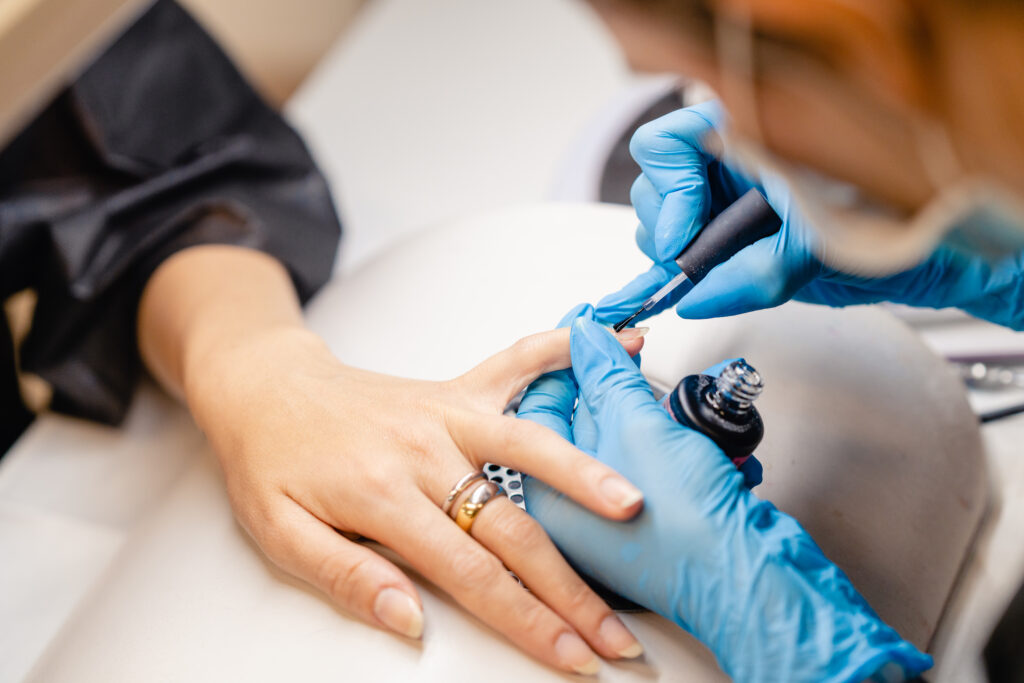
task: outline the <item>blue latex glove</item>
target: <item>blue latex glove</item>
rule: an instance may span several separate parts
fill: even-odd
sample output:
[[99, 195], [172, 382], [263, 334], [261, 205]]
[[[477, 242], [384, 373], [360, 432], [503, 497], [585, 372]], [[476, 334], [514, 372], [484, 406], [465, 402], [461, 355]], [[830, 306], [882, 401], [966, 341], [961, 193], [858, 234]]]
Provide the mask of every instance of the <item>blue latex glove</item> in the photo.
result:
[[518, 415], [545, 425], [624, 474], [645, 492], [644, 510], [632, 521], [621, 523], [600, 519], [534, 478], [524, 481], [528, 511], [540, 521], [555, 542], [574, 564], [613, 590], [679, 624], [711, 648], [723, 670], [738, 681], [864, 681], [883, 669], [910, 677], [930, 667], [932, 662], [880, 620], [844, 576], [826, 557], [797, 522], [747, 491], [740, 473], [710, 439], [673, 421], [656, 401], [638, 368], [608, 331], [589, 319], [593, 310], [585, 307], [571, 328], [572, 369], [543, 376], [529, 388]]
[[751, 179], [705, 150], [709, 134], [722, 125], [723, 113], [717, 102], [708, 102], [671, 113], [639, 128], [631, 141], [631, 153], [643, 171], [632, 188], [631, 197], [641, 223], [636, 236], [637, 244], [655, 263], [653, 268], [598, 304], [598, 319], [611, 322], [624, 318], [679, 271], [672, 260], [708, 220], [752, 187], [758, 187], [783, 221], [781, 231], [746, 248], [716, 268], [689, 291], [684, 286], [643, 319], [676, 304], [677, 313], [684, 318], [705, 318], [725, 316], [779, 305], [790, 299], [834, 306], [890, 301], [923, 307], [957, 307], [982, 318], [1017, 329], [1024, 329], [1024, 267], [1021, 255], [993, 264], [944, 246], [921, 264], [903, 273], [879, 279], [847, 275], [822, 264], [816, 256], [816, 235], [792, 202], [786, 183], [775, 176]]

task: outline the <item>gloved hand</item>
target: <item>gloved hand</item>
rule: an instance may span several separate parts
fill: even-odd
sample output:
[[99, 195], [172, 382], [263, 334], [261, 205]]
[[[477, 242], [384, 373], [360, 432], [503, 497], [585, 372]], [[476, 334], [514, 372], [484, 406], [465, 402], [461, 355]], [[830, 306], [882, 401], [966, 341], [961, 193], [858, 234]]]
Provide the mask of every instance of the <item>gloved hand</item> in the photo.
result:
[[528, 477], [524, 483], [528, 512], [540, 521], [557, 545], [578, 567], [613, 590], [679, 624], [712, 649], [724, 671], [738, 681], [862, 681], [882, 671], [910, 677], [930, 667], [932, 661], [877, 618], [840, 569], [831, 563], [795, 520], [755, 497], [743, 486], [743, 477], [710, 439], [673, 421], [656, 401], [638, 368], [608, 331], [591, 320], [594, 311], [587, 306], [571, 328], [572, 369], [543, 376], [530, 387], [518, 415], [545, 425], [629, 478], [645, 492], [642, 514], [624, 524], [601, 519], [537, 480]]
[[717, 102], [707, 102], [669, 114], [639, 128], [631, 141], [631, 153], [643, 171], [632, 188], [631, 197], [641, 224], [635, 237], [639, 246], [656, 264], [621, 290], [601, 300], [597, 308], [598, 319], [614, 323], [636, 310], [642, 302], [680, 271], [673, 260], [707, 221], [752, 187], [758, 187], [783, 221], [781, 231], [744, 249], [712, 271], [688, 292], [684, 286], [640, 320], [677, 304], [676, 312], [683, 318], [721, 317], [779, 305], [790, 299], [834, 306], [890, 301], [932, 308], [956, 307], [985, 319], [1017, 329], [1024, 329], [1024, 298], [1017, 294], [1024, 276], [1023, 255], [992, 264], [947, 247], [940, 247], [923, 263], [905, 272], [881, 278], [866, 278], [840, 273], [818, 260], [816, 234], [792, 201], [785, 181], [769, 174], [753, 179], [709, 153], [706, 146], [710, 135], [723, 124], [724, 113]]

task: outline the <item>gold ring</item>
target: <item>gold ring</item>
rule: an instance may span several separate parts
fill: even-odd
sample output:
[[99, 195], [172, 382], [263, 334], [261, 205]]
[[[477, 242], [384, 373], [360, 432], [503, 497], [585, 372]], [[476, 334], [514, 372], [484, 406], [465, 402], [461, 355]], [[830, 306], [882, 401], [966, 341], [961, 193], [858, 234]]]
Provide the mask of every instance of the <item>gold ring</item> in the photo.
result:
[[490, 481], [484, 481], [472, 490], [460, 507], [454, 520], [462, 530], [469, 533], [476, 517], [487, 503], [497, 497], [507, 495], [502, 487]]
[[477, 480], [486, 478], [482, 471], [475, 471], [469, 473], [461, 478], [449, 492], [442, 506], [442, 511], [446, 514], [448, 514], [456, 498], [473, 482]]

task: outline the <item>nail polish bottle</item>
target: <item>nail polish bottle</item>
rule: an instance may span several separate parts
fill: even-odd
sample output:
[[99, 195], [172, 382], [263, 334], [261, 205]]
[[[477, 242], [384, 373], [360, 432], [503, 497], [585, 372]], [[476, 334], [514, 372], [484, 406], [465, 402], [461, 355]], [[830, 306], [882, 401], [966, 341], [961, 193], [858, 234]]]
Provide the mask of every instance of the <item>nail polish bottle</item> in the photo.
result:
[[[682, 379], [673, 391], [665, 395], [662, 404], [676, 421], [709, 437], [721, 448], [737, 467], [742, 466], [760, 443], [764, 433], [763, 420], [753, 403], [763, 391], [763, 380], [759, 373], [742, 358], [727, 365], [718, 377], [706, 375], [690, 375]], [[584, 579], [612, 609], [622, 612], [642, 612], [644, 608], [621, 596], [581, 573]]]
[[681, 380], [675, 389], [664, 397], [663, 405], [677, 422], [700, 432], [712, 439], [739, 468], [748, 459], [764, 436], [764, 425], [760, 414], [753, 403], [763, 390], [763, 380], [760, 374], [742, 358], [727, 365], [718, 377], [703, 375], [690, 375]]

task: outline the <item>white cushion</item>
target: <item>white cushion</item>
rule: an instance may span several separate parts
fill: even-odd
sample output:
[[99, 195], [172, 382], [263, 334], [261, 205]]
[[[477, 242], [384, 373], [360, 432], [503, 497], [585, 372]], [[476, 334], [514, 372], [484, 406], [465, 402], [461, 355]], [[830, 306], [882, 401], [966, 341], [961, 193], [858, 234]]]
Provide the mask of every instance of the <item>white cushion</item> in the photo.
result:
[[[644, 356], [645, 371], [664, 384], [726, 357], [743, 355], [766, 375], [762, 405], [768, 433], [760, 452], [766, 481], [757, 491], [800, 520], [884, 618], [921, 647], [928, 644], [985, 502], [984, 468], [976, 423], [953, 376], [899, 321], [873, 307], [841, 311], [795, 304], [729, 320], [685, 323], [669, 313], [654, 321]], [[152, 519], [135, 534], [104, 584], [64, 631], [31, 680], [58, 681], [221, 680], [467, 680], [467, 672], [484, 671], [488, 680], [531, 681], [562, 678], [503, 641], [417, 576], [428, 622], [422, 645], [412, 644], [351, 619], [265, 562], [233, 521], [214, 465], [198, 453], [191, 467]], [[631, 242], [635, 218], [628, 209], [597, 206], [548, 205], [514, 209], [456, 222], [421, 236], [325, 290], [311, 305], [308, 321], [346, 362], [398, 375], [440, 379], [456, 375], [522, 335], [551, 326], [573, 303], [600, 298], [646, 265]], [[626, 617], [648, 649], [644, 662], [607, 666], [606, 680], [724, 680], [708, 652], [680, 629], [651, 614]], [[146, 432], [125, 435], [146, 449]], [[154, 409], [146, 395], [134, 410]]]

